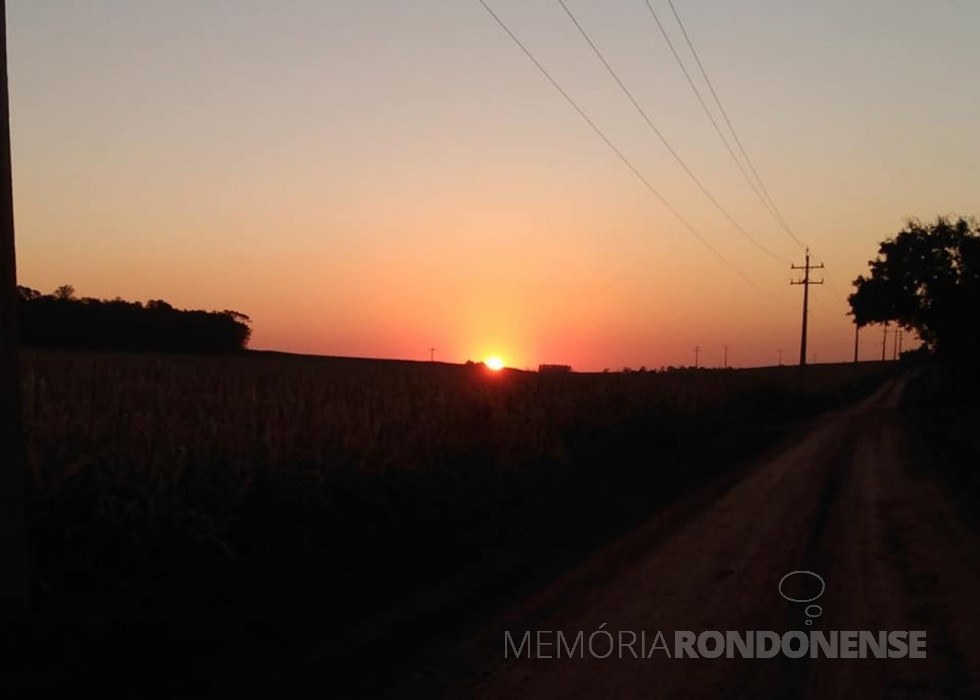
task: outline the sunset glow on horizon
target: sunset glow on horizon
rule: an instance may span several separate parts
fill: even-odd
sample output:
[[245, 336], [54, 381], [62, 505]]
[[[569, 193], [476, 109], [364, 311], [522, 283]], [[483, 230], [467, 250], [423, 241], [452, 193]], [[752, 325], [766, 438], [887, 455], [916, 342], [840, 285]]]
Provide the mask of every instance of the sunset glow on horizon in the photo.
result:
[[[566, 3], [663, 135], [743, 232], [712, 204], [651, 131], [556, 2], [487, 1], [615, 148], [604, 142], [476, 0], [366, 3], [179, 1], [167, 5], [116, 0], [7, 0], [10, 100], [19, 283], [46, 292], [71, 283], [81, 296], [164, 299], [178, 307], [239, 310], [253, 319], [252, 348], [336, 355], [464, 362], [471, 360], [520, 368], [556, 363], [587, 371], [694, 364], [744, 366], [791, 364], [798, 353], [802, 289], [790, 285], [807, 244], [827, 283], [810, 291], [810, 351], [818, 362], [850, 360], [855, 338], [845, 298], [884, 238], [897, 234], [907, 217], [980, 214], [980, 94], [972, 88], [980, 58], [980, 3], [832, 2], [818, 4], [675, 0], [675, 5], [741, 140], [792, 235], [754, 194], [706, 117], [643, 3]], [[665, 1], [652, 2], [697, 81], [702, 78]], [[862, 333], [861, 358], [881, 357], [881, 333], [872, 328]]]

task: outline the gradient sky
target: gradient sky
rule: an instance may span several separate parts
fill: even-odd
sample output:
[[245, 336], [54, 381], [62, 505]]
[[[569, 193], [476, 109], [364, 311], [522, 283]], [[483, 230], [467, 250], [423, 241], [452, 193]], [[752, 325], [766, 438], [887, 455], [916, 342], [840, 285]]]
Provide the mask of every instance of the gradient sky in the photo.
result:
[[[802, 249], [775, 223], [745, 183], [673, 60], [643, 0], [565, 0], [664, 136], [741, 226], [777, 254], [779, 261], [754, 248], [704, 197], [647, 127], [555, 0], [487, 0], [490, 5], [653, 186], [755, 287], [712, 254], [643, 185], [563, 99], [476, 0], [371, 1], [291, 0], [6, 0], [19, 283], [47, 291], [69, 282], [85, 297], [163, 298], [180, 307], [241, 310], [255, 321], [252, 347], [324, 354], [427, 359], [433, 345], [438, 359], [458, 362], [498, 355], [513, 367], [565, 362], [581, 370], [693, 363], [696, 344], [703, 364], [720, 366], [724, 344], [734, 366], [774, 364], [780, 347], [787, 363], [798, 355], [802, 288], [790, 286], [789, 262], [802, 263]], [[907, 217], [980, 214], [980, 89], [980, 1], [869, 0], [674, 0], [745, 148], [786, 219], [826, 268], [828, 284], [811, 288], [811, 355], [821, 362], [850, 359], [854, 334], [844, 298], [883, 238], [897, 234]], [[665, 0], [651, 0], [692, 70], [697, 71]], [[880, 357], [880, 332], [867, 330], [861, 357]]]

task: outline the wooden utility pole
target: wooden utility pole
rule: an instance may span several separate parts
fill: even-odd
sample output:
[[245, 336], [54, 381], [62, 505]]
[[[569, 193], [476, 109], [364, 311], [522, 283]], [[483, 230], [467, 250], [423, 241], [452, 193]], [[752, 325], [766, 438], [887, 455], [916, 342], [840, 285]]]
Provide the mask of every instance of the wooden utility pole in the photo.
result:
[[27, 484], [26, 464], [23, 443], [17, 328], [17, 294], [13, 206], [7, 61], [5, 0], [0, 0], [0, 622], [12, 622], [26, 619], [28, 611]]
[[695, 346], [695, 363], [694, 365], [695, 369], [699, 367], [699, 353], [700, 349], [699, 346]]
[[887, 338], [888, 332], [888, 323], [886, 322], [883, 328], [882, 353], [881, 360], [886, 361]]
[[724, 345], [724, 351], [723, 368], [727, 368], [728, 364], [727, 365], [728, 359], [728, 345]]
[[807, 330], [808, 306], [808, 294], [809, 286], [815, 284], [823, 284], [823, 280], [815, 281], [810, 279], [810, 271], [824, 268], [823, 264], [811, 266], [810, 261], [809, 249], [807, 247], [805, 257], [805, 262], [804, 266], [799, 266], [791, 265], [791, 269], [796, 270], [803, 270], [804, 274], [803, 278], [799, 280], [791, 280], [791, 285], [801, 285], [804, 287], [801, 340], [800, 355], [800, 366], [805, 366], [806, 362]]
[[434, 347], [429, 349], [430, 355], [430, 362], [434, 362], [434, 355], [435, 349]]
[[856, 364], [859, 360], [859, 334], [860, 326], [855, 322], [855, 329], [854, 352], [854, 358], [853, 360]]

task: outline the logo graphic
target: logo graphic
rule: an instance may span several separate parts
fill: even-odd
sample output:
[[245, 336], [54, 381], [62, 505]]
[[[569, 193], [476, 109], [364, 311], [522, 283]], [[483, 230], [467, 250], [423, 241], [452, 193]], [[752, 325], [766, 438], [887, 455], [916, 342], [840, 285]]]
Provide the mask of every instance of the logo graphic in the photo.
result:
[[[821, 597], [826, 589], [826, 583], [822, 577], [814, 572], [807, 570], [795, 570], [785, 575], [781, 578], [778, 586], [778, 590], [781, 597], [790, 602], [799, 603], [809, 603], [803, 611], [807, 618], [805, 622], [806, 625], [812, 625], [812, 618], [820, 617], [823, 611], [822, 606], [812, 603]], [[809, 598], [796, 598], [788, 596], [783, 590], [784, 583], [792, 576], [804, 575], [814, 577], [820, 584], [820, 591], [816, 595]]]

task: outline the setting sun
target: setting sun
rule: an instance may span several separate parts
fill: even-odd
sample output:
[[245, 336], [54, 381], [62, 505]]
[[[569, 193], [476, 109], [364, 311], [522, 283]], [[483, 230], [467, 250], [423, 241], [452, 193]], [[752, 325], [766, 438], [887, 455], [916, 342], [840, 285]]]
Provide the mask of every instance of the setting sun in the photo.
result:
[[[5, 698], [75, 693], [175, 697], [186, 687], [214, 688], [203, 697], [255, 696], [261, 688], [307, 688], [315, 695], [390, 697], [713, 697], [732, 685], [745, 697], [827, 697], [980, 696], [980, 596], [979, 520], [980, 457], [980, 262], [980, 89], [980, 0], [825, 0], [804, 4], [766, 0], [524, 1], [0, 0], [0, 563], [0, 630]], [[624, 633], [640, 646], [646, 663], [621, 663]], [[686, 653], [709, 673], [669, 664]]]

